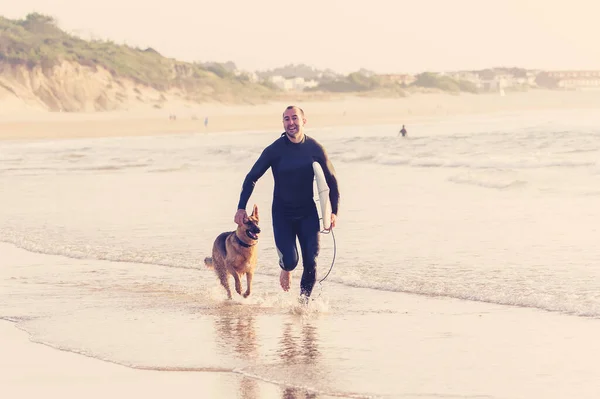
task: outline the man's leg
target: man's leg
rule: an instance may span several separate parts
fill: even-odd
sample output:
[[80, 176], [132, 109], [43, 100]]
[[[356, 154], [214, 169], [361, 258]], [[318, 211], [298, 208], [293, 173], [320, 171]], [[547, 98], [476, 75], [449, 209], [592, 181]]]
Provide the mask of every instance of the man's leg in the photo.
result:
[[274, 236], [276, 247], [279, 257], [279, 264], [281, 268], [280, 283], [284, 291], [288, 291], [290, 287], [290, 279], [291, 271], [294, 270], [297, 265], [299, 260], [296, 241], [295, 221], [285, 218], [282, 212], [277, 212], [275, 209], [272, 214]]
[[302, 254], [303, 262], [303, 272], [300, 286], [302, 295], [309, 297], [311, 294], [316, 281], [316, 260], [319, 253], [320, 225], [318, 215], [315, 207], [314, 213], [300, 220], [298, 236]]

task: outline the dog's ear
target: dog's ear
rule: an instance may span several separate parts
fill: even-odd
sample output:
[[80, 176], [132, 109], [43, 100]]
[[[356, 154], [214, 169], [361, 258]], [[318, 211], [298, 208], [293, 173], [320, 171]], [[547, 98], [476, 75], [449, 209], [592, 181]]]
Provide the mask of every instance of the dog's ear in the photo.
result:
[[253, 209], [251, 216], [253, 216], [258, 222], [259, 218], [258, 208], [256, 204], [254, 204]]

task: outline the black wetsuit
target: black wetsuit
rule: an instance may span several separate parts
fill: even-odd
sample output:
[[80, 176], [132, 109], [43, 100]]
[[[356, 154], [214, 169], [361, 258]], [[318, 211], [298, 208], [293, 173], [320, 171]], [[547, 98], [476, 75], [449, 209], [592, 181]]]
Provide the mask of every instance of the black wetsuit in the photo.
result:
[[320, 225], [313, 192], [314, 173], [312, 164], [315, 160], [322, 166], [326, 180], [330, 189], [331, 212], [337, 215], [339, 202], [339, 191], [334, 169], [323, 147], [315, 140], [305, 135], [304, 140], [300, 143], [290, 142], [285, 133], [263, 151], [244, 181], [237, 209], [245, 209], [258, 179], [271, 167], [274, 180], [274, 190], [272, 208], [272, 215], [275, 243], [278, 251], [280, 267], [288, 271], [294, 270], [299, 260], [296, 242], [297, 236], [301, 249], [304, 268], [301, 281], [301, 294], [310, 296], [316, 280], [316, 261], [319, 251], [319, 235]]

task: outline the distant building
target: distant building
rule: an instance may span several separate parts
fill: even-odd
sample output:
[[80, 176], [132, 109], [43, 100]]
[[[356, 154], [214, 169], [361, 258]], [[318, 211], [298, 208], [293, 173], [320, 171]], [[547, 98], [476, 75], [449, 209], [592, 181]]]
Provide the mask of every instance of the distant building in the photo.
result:
[[510, 87], [514, 87], [516, 82], [512, 75], [504, 74], [497, 74], [490, 79], [481, 79], [481, 89], [488, 91], [496, 91], [505, 89]]
[[287, 91], [302, 91], [307, 88], [317, 87], [318, 83], [316, 80], [308, 80], [308, 81], [301, 77], [288, 78], [278, 75], [269, 78], [272, 83], [282, 90]]
[[484, 92], [489, 91], [494, 92], [506, 89], [528, 87], [533, 87], [537, 86], [536, 81], [537, 71], [528, 71], [521, 73], [514, 73], [513, 71], [505, 69], [489, 69], [480, 71], [462, 71], [443, 73], [442, 76], [447, 76], [457, 81], [466, 81], [471, 83], [479, 90]]
[[551, 71], [541, 72], [536, 79], [540, 86], [570, 90], [593, 89], [600, 89], [600, 71], [577, 71], [572, 70], [568, 71]]
[[286, 91], [291, 90], [292, 86], [291, 82], [287, 81], [283, 76], [277, 75], [275, 76], [271, 76], [269, 79], [272, 83], [280, 89]]
[[533, 87], [537, 86], [536, 79], [540, 71], [535, 70], [531, 70], [526, 72], [526, 84]]

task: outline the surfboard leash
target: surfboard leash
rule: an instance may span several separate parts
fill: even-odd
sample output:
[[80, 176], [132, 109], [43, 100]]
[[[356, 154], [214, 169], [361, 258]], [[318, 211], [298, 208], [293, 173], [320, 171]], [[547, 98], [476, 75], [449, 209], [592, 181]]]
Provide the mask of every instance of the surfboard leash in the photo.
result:
[[333, 268], [335, 262], [336, 254], [336, 245], [335, 236], [333, 231], [333, 227], [328, 232], [324, 230], [320, 233], [327, 234], [331, 233], [333, 240], [333, 256], [331, 265], [329, 270], [325, 276], [319, 281], [319, 284], [325, 280], [331, 272]]

